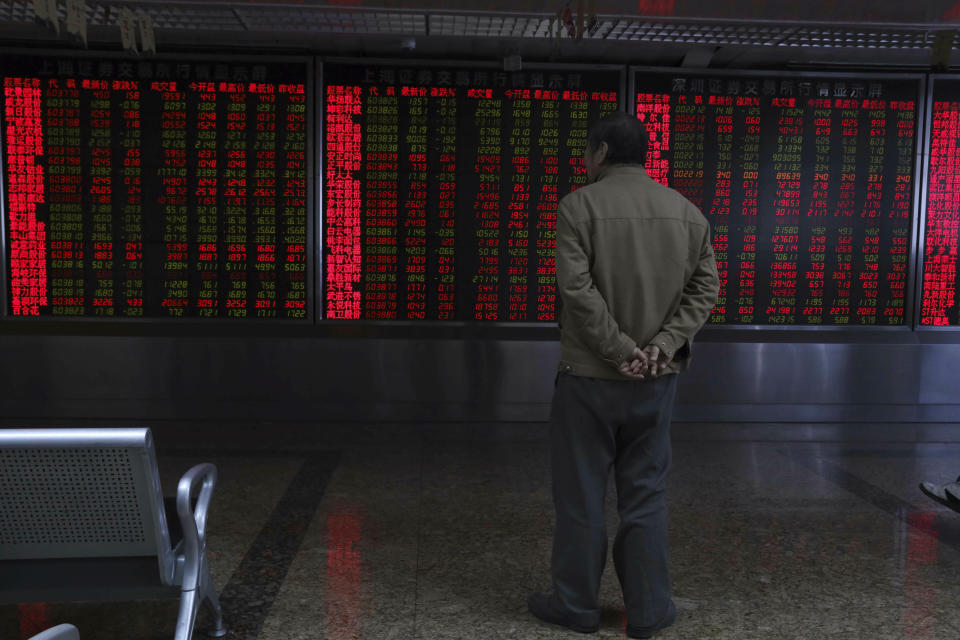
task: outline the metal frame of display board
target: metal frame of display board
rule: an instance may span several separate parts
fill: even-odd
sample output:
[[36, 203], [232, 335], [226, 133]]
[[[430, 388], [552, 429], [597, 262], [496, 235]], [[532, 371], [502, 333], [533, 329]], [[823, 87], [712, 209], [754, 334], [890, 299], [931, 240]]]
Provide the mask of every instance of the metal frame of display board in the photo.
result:
[[[0, 140], [0, 242], [0, 256], [2, 267], [0, 271], [0, 293], [4, 297], [0, 307], [0, 324], [44, 323], [82, 326], [86, 323], [107, 326], [160, 325], [164, 327], [185, 326], [195, 327], [215, 324], [221, 326], [260, 326], [286, 327], [314, 325], [316, 321], [314, 303], [309, 300], [312, 282], [316, 282], [317, 277], [312, 260], [306, 259], [306, 273], [307, 317], [303, 319], [269, 318], [249, 318], [240, 320], [226, 317], [209, 318], [119, 317], [71, 316], [10, 316], [7, 301], [10, 292], [6, 288], [8, 266], [6, 251], [6, 197], [3, 180], [6, 171], [4, 141]], [[295, 63], [305, 65], [304, 81], [307, 105], [306, 168], [306, 250], [309, 255], [317, 250], [314, 245], [314, 227], [318, 226], [319, 206], [313, 181], [309, 177], [313, 175], [317, 150], [314, 146], [314, 139], [309, 134], [312, 126], [315, 131], [317, 126], [314, 109], [309, 108], [309, 102], [315, 98], [317, 88], [314, 72], [317, 58], [313, 56], [272, 55], [260, 57], [242, 54], [213, 55], [209, 54], [172, 53], [152, 55], [147, 60], [153, 62], [211, 62], [257, 64]], [[15, 48], [0, 48], [0, 77], [4, 77], [3, 56], [13, 56], [31, 58], [60, 58], [141, 61], [121, 52]]]
[[[929, 81], [926, 87], [926, 95], [925, 116], [927, 125], [924, 132], [923, 163], [923, 175], [922, 184], [917, 185], [920, 190], [920, 201], [921, 205], [918, 221], [919, 233], [922, 241], [917, 244], [916, 271], [914, 283], [917, 294], [917, 301], [913, 318], [915, 327], [918, 331], [929, 332], [954, 332], [960, 330], [960, 325], [938, 326], [928, 326], [920, 324], [922, 312], [923, 288], [923, 280], [925, 265], [926, 226], [928, 214], [928, 203], [930, 172], [930, 163], [932, 148], [932, 126], [934, 95], [937, 80], [950, 81], [960, 83], [960, 75], [941, 73], [928, 75]], [[957, 280], [956, 293], [960, 299], [960, 279]]]
[[744, 70], [704, 69], [640, 66], [629, 66], [629, 98], [632, 110], [637, 92], [637, 74], [647, 72], [659, 75], [688, 75], [748, 78], [777, 78], [844, 79], [868, 82], [872, 80], [917, 80], [917, 115], [914, 134], [914, 192], [911, 208], [911, 238], [909, 243], [908, 258], [907, 288], [904, 303], [904, 325], [831, 325], [827, 324], [811, 325], [794, 324], [784, 325], [752, 324], [706, 324], [702, 330], [714, 333], [752, 331], [851, 332], [872, 331], [895, 332], [913, 331], [916, 327], [914, 317], [917, 304], [915, 275], [917, 271], [916, 262], [920, 240], [918, 224], [919, 210], [918, 193], [922, 167], [923, 144], [926, 137], [926, 121], [924, 117], [927, 105], [926, 74], [918, 73], [872, 73]]
[[8, 306], [7, 299], [10, 294], [7, 283], [8, 259], [6, 247], [7, 243], [6, 202], [6, 187], [5, 183], [6, 167], [5, 136], [0, 131], [0, 323], [8, 317]]
[[323, 79], [323, 66], [318, 57], [314, 57], [311, 77], [313, 84], [313, 115], [314, 129], [313, 150], [309, 157], [313, 169], [309, 174], [312, 178], [309, 185], [313, 193], [312, 206], [313, 215], [309, 216], [313, 225], [309, 239], [313, 244], [314, 249], [310, 259], [315, 276], [313, 280], [311, 309], [311, 323], [315, 325], [322, 320], [324, 311], [322, 297], [324, 286], [323, 256], [324, 250], [324, 166], [323, 158], [325, 125], [325, 95]]
[[[456, 320], [357, 320], [325, 318], [323, 306], [324, 295], [323, 262], [323, 222], [325, 218], [325, 203], [322, 181], [317, 186], [320, 211], [320, 221], [318, 235], [318, 258], [320, 274], [317, 279], [317, 324], [326, 324], [366, 326], [371, 328], [384, 327], [408, 328], [417, 327], [483, 327], [497, 330], [511, 328], [530, 330], [548, 330], [552, 339], [557, 322], [540, 322]], [[317, 66], [322, 69], [326, 64], [359, 65], [363, 64], [418, 68], [439, 67], [474, 69], [502, 69], [501, 65], [492, 62], [430, 59], [398, 59], [343, 57], [319, 57]], [[627, 66], [620, 64], [602, 64], [524, 63], [522, 71], [532, 70], [585, 71], [618, 71], [620, 75], [620, 85], [618, 89], [618, 106], [620, 111], [626, 111], [628, 105], [625, 99]], [[320, 168], [317, 172], [321, 179], [324, 156], [323, 138], [321, 129], [325, 121], [321, 116], [318, 120], [318, 155]], [[325, 95], [321, 95], [318, 101], [319, 108], [323, 109]], [[317, 85], [322, 94], [325, 85], [321, 83]]]

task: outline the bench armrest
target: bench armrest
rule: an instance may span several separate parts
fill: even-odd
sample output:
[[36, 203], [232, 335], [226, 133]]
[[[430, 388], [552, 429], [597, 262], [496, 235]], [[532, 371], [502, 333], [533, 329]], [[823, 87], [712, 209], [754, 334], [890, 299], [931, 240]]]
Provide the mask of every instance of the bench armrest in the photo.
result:
[[[217, 478], [217, 471], [215, 465], [208, 463], [202, 463], [191, 468], [180, 479], [177, 491], [177, 512], [183, 530], [184, 560], [182, 590], [192, 590], [198, 587], [201, 574], [201, 564], [205, 556], [206, 540], [206, 523], [210, 502]], [[199, 486], [199, 495], [195, 508], [191, 508], [191, 497]]]
[[61, 624], [32, 637], [28, 640], [80, 640], [80, 636], [76, 627], [69, 624]]

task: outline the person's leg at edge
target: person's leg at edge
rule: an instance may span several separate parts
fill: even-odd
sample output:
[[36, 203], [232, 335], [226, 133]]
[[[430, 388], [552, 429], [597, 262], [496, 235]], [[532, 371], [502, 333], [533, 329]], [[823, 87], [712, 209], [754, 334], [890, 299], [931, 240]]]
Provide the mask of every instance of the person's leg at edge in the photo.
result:
[[600, 613], [599, 600], [600, 581], [606, 560], [607, 540], [605, 525], [604, 502], [607, 478], [615, 455], [613, 435], [604, 411], [605, 381], [560, 374], [552, 404], [550, 434], [553, 495], [556, 517], [551, 562], [554, 597], [558, 606], [585, 621], [598, 622]]
[[620, 524], [614, 544], [613, 557], [623, 593], [629, 626], [650, 627], [662, 622], [672, 608], [665, 492], [665, 481], [671, 462], [670, 426], [678, 376], [670, 375], [648, 382], [636, 382], [635, 398], [627, 398], [623, 422], [617, 434], [618, 451], [615, 466]]

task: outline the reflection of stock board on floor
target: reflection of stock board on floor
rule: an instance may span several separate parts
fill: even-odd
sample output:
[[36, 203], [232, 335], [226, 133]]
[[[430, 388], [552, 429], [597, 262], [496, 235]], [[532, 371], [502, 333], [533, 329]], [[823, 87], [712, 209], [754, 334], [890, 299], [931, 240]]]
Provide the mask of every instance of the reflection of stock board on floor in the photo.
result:
[[932, 91], [930, 158], [927, 192], [925, 242], [923, 257], [923, 293], [919, 323], [926, 326], [960, 325], [960, 305], [957, 274], [960, 263], [958, 254], [960, 213], [960, 81], [934, 76]]
[[556, 300], [554, 259], [558, 199], [587, 182], [582, 160], [588, 123], [618, 108], [623, 73], [618, 69], [535, 69], [509, 73], [486, 67], [406, 66], [371, 63], [325, 63], [324, 68], [324, 306], [326, 318], [424, 320], [554, 321]]
[[711, 323], [789, 325], [910, 325], [906, 315], [920, 89], [919, 76], [858, 78], [829, 75], [758, 75], [636, 70], [634, 78], [635, 111], [650, 129], [652, 145], [647, 165], [652, 177], [676, 189], [700, 207], [710, 221], [721, 282], [720, 296]]
[[163, 59], [138, 61], [104, 58], [5, 56], [0, 67], [3, 89], [4, 166], [8, 311], [13, 316], [202, 318], [309, 319], [307, 191], [309, 110], [307, 62], [211, 62]]

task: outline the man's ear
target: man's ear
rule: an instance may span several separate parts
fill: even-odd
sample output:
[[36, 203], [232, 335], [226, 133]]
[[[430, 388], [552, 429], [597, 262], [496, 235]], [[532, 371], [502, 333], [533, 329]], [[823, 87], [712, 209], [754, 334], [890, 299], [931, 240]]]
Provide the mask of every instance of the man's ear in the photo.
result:
[[607, 156], [609, 150], [609, 146], [607, 141], [601, 142], [598, 150], [601, 154], [601, 157], [599, 163], [602, 164], [606, 162]]

